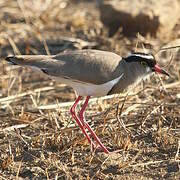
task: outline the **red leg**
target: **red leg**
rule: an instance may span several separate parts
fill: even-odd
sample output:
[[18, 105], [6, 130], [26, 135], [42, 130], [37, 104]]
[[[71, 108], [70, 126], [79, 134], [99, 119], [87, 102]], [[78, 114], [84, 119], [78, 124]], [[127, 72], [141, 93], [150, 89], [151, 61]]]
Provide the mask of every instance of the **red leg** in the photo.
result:
[[86, 131], [83, 124], [82, 123], [77, 116], [75, 112], [76, 108], [78, 104], [78, 103], [82, 97], [80, 96], [79, 95], [75, 102], [73, 106], [71, 107], [70, 111], [72, 115], [73, 119], [74, 118], [81, 129], [83, 133], [86, 137], [91, 145], [95, 147], [95, 144], [94, 144], [89, 136]]
[[90, 98], [90, 96], [87, 96], [87, 97], [79, 113], [79, 117], [81, 122], [88, 130], [91, 134], [93, 138], [94, 138], [97, 143], [105, 153], [109, 154], [109, 151], [108, 150], [103, 144], [92, 129], [91, 128], [87, 122], [85, 120], [84, 116], [85, 110], [88, 104], [88, 102]]

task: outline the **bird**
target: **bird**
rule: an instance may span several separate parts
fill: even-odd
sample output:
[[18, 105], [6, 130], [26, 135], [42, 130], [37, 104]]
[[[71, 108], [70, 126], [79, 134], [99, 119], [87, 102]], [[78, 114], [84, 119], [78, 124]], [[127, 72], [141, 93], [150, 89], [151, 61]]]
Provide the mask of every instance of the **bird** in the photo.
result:
[[[89, 99], [92, 97], [98, 97], [120, 93], [124, 91], [132, 85], [138, 84], [143, 79], [144, 79], [155, 72], [156, 73], [163, 74], [167, 76], [170, 76], [167, 71], [160, 67], [157, 62], [154, 55], [151, 53], [133, 52], [128, 55], [124, 57], [112, 52], [100, 50], [90, 49], [83, 49], [81, 50], [69, 50], [59, 53], [55, 55], [14, 55], [8, 56], [4, 59], [11, 64], [14, 65], [26, 66], [38, 69], [49, 76], [56, 81], [60, 83], [66, 84], [74, 89], [77, 96], [77, 98], [72, 106], [70, 110], [72, 117], [76, 121], [82, 132], [87, 139], [92, 148], [100, 149], [102, 151], [107, 154], [111, 153], [111, 150], [104, 145], [85, 119], [85, 111], [88, 105]], [[86, 97], [84, 102], [79, 112], [77, 112], [77, 106], [79, 102], [83, 97]]]

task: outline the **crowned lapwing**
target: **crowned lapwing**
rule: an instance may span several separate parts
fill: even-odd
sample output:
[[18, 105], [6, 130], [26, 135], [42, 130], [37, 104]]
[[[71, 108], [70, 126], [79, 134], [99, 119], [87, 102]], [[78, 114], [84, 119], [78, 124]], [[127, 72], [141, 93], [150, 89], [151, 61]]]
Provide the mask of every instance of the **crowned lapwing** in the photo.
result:
[[[97, 147], [101, 149], [106, 153], [110, 152], [102, 143], [95, 133], [86, 121], [84, 115], [89, 100], [91, 96], [98, 97], [122, 92], [129, 86], [139, 82], [141, 80], [154, 72], [155, 72], [169, 76], [169, 74], [158, 65], [155, 58], [152, 54], [140, 53], [133, 53], [126, 57], [122, 57], [114, 53], [106, 51], [94, 50], [87, 49], [89, 50], [83, 50], [67, 51], [60, 53], [56, 55], [28, 55], [8, 56], [5, 60], [15, 65], [28, 66], [37, 68], [57, 81], [61, 83], [66, 84], [72, 87], [75, 91], [78, 96], [74, 104], [71, 108], [70, 111], [73, 117], [92, 146], [93, 147]], [[84, 95], [86, 99], [79, 113], [76, 113], [76, 108], [79, 102]]]

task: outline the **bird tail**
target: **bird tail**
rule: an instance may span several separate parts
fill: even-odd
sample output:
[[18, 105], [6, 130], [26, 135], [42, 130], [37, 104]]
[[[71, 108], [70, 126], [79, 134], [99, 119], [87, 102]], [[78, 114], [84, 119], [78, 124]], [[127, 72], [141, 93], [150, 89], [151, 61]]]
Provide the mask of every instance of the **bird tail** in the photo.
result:
[[9, 63], [13, 65], [27, 66], [38, 67], [36, 68], [41, 68], [46, 64], [45, 61], [49, 59], [49, 61], [52, 57], [51, 56], [41, 55], [19, 55], [15, 56], [9, 56], [4, 59]]

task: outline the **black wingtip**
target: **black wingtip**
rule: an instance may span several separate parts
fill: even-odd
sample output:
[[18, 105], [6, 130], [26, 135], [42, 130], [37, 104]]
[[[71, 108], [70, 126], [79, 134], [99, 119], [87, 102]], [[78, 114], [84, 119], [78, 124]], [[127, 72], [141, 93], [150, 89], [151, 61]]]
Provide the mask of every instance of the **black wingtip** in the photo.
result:
[[11, 55], [9, 57], [8, 55], [5, 59], [8, 63], [14, 65], [18, 65], [16, 63], [11, 60], [15, 58], [15, 57]]

